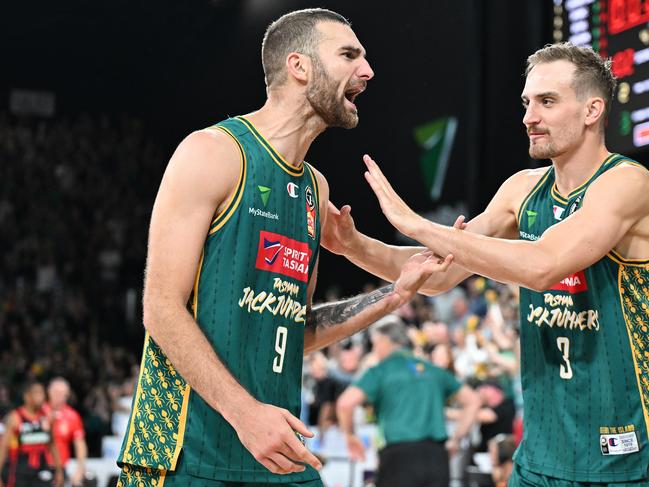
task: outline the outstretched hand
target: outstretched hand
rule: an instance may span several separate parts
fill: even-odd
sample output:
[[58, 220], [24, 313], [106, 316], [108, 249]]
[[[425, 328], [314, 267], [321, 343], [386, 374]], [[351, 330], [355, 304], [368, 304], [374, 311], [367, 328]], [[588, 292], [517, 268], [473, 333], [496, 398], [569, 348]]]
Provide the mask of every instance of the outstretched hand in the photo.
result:
[[327, 215], [321, 236], [321, 245], [331, 252], [340, 255], [346, 255], [352, 248], [353, 242], [358, 233], [355, 227], [354, 221], [351, 215], [351, 208], [348, 204], [339, 209], [329, 200]]
[[364, 155], [363, 159], [368, 169], [365, 173], [365, 177], [378, 199], [383, 212], [392, 225], [398, 230], [405, 235], [411, 237], [423, 220], [420, 216], [415, 213], [401, 198], [394, 190], [374, 160], [368, 155]]
[[453, 261], [454, 257], [451, 253], [444, 258], [435, 255], [432, 251], [424, 251], [411, 256], [402, 267], [400, 277], [394, 282], [394, 294], [399, 306], [407, 302], [414, 297], [420, 288], [434, 272], [445, 272]]

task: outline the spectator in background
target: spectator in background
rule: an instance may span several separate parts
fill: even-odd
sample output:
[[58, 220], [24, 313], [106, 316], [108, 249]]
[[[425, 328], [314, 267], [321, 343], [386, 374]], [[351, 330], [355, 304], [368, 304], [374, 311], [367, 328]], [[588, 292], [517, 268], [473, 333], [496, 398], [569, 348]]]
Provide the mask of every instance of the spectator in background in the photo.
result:
[[516, 413], [515, 407], [513, 399], [506, 397], [502, 388], [497, 381], [486, 381], [478, 386], [477, 390], [482, 402], [482, 406], [478, 414], [478, 420], [481, 424], [480, 429], [481, 441], [476, 451], [486, 452], [489, 440], [499, 434], [512, 434], [514, 421]]
[[328, 368], [327, 359], [322, 352], [316, 352], [309, 357], [308, 366], [308, 372], [313, 380], [312, 389], [312, 399], [309, 405], [309, 409], [307, 421], [309, 425], [317, 425], [319, 433], [318, 440], [322, 442], [328, 428], [336, 424], [335, 407], [335, 401], [344, 388], [340, 386], [338, 382], [330, 376]]
[[52, 421], [45, 412], [43, 408], [45, 401], [45, 391], [42, 383], [29, 381], [23, 386], [23, 405], [10, 413], [6, 422], [6, 432], [0, 444], [0, 487], [63, 487], [64, 476], [62, 466], [57, 452], [54, 446], [51, 433]]
[[63, 377], [58, 377], [51, 380], [47, 388], [48, 402], [44, 408], [45, 412], [53, 418], [53, 441], [59, 455], [63, 468], [71, 458], [71, 445], [73, 445], [77, 466], [71, 480], [72, 487], [82, 485], [85, 474], [85, 463], [87, 456], [87, 447], [85, 439], [85, 433], [82, 421], [78, 412], [68, 404], [70, 393], [69, 383]]
[[448, 343], [440, 343], [435, 345], [430, 354], [430, 358], [432, 363], [436, 366], [445, 370], [447, 370], [451, 373], [455, 375], [454, 363], [452, 349]]
[[508, 482], [512, 472], [513, 466], [513, 455], [516, 449], [517, 444], [513, 435], [498, 434], [488, 442], [489, 455], [492, 466], [491, 476], [495, 487], [507, 487]]
[[[479, 397], [469, 386], [463, 385], [448, 372], [414, 356], [407, 348], [409, 344], [406, 329], [401, 319], [395, 316], [389, 316], [376, 323], [370, 330], [373, 351], [379, 360], [379, 364], [369, 369], [342, 394], [337, 403], [337, 410], [340, 427], [346, 437], [350, 456], [356, 460], [364, 458], [364, 446], [354, 434], [353, 421], [353, 409], [367, 401], [374, 406], [380, 429], [384, 433], [386, 446], [379, 452], [379, 466], [376, 487], [408, 486], [413, 487], [449, 486], [449, 465], [448, 452], [455, 453], [461, 440], [469, 431], [480, 405]], [[448, 438], [445, 425], [444, 409], [447, 401], [454, 395], [462, 408], [462, 416], [458, 421], [452, 438]]]

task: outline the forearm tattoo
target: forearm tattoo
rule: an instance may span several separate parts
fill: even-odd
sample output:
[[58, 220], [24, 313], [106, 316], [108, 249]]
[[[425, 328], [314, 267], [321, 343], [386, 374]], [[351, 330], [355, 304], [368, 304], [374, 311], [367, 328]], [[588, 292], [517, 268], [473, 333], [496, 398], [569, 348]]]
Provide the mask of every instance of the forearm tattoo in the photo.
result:
[[343, 323], [361, 312], [368, 307], [378, 302], [388, 295], [394, 292], [394, 283], [369, 293], [357, 296], [347, 300], [319, 305], [311, 309], [307, 317], [306, 327], [319, 328], [326, 328]]

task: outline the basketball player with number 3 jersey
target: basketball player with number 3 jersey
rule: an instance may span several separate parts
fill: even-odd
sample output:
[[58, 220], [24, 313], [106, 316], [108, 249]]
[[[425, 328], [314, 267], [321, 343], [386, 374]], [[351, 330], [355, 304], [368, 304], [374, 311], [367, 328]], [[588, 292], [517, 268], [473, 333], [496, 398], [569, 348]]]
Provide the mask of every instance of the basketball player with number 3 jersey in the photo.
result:
[[[536, 159], [550, 159], [553, 165], [518, 172], [504, 182], [485, 210], [465, 225], [461, 216], [453, 228], [430, 222], [416, 215], [394, 190], [375, 162], [366, 155], [367, 179], [387, 218], [397, 229], [440, 255], [454, 254], [454, 263], [446, 273], [433, 275], [421, 290], [433, 294], [445, 291], [473, 273], [520, 286], [521, 371], [524, 403], [524, 436], [516, 455], [510, 486], [584, 487], [599, 485], [649, 485], [649, 172], [635, 161], [607, 150], [603, 132], [616, 85], [609, 63], [591, 49], [565, 43], [546, 46], [529, 57], [522, 100], [525, 111], [523, 122], [530, 140], [529, 155]], [[331, 209], [328, 221], [330, 231], [322, 245], [385, 279], [394, 279], [399, 265], [417, 249], [389, 246], [356, 232], [348, 208]]]

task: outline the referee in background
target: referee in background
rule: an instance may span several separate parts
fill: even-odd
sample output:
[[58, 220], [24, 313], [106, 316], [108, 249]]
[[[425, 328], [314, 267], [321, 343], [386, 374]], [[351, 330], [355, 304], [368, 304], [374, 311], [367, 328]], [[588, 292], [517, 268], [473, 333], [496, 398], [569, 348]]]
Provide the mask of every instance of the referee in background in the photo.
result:
[[[337, 401], [337, 413], [341, 430], [345, 435], [351, 459], [360, 460], [364, 459], [364, 448], [359, 438], [354, 435], [353, 418], [354, 408], [367, 402], [373, 405], [380, 430], [384, 436], [385, 446], [379, 452], [379, 463], [376, 487], [406, 486], [411, 487], [447, 487], [449, 483], [449, 453], [453, 454], [457, 450], [459, 442], [470, 430], [480, 406], [480, 400], [476, 392], [468, 386], [462, 384], [449, 372], [413, 355], [408, 348], [410, 344], [404, 323], [398, 317], [391, 315], [377, 322], [370, 330], [373, 351], [379, 361], [346, 389]], [[464, 411], [451, 438], [447, 436], [444, 411], [447, 401], [454, 396]]]

